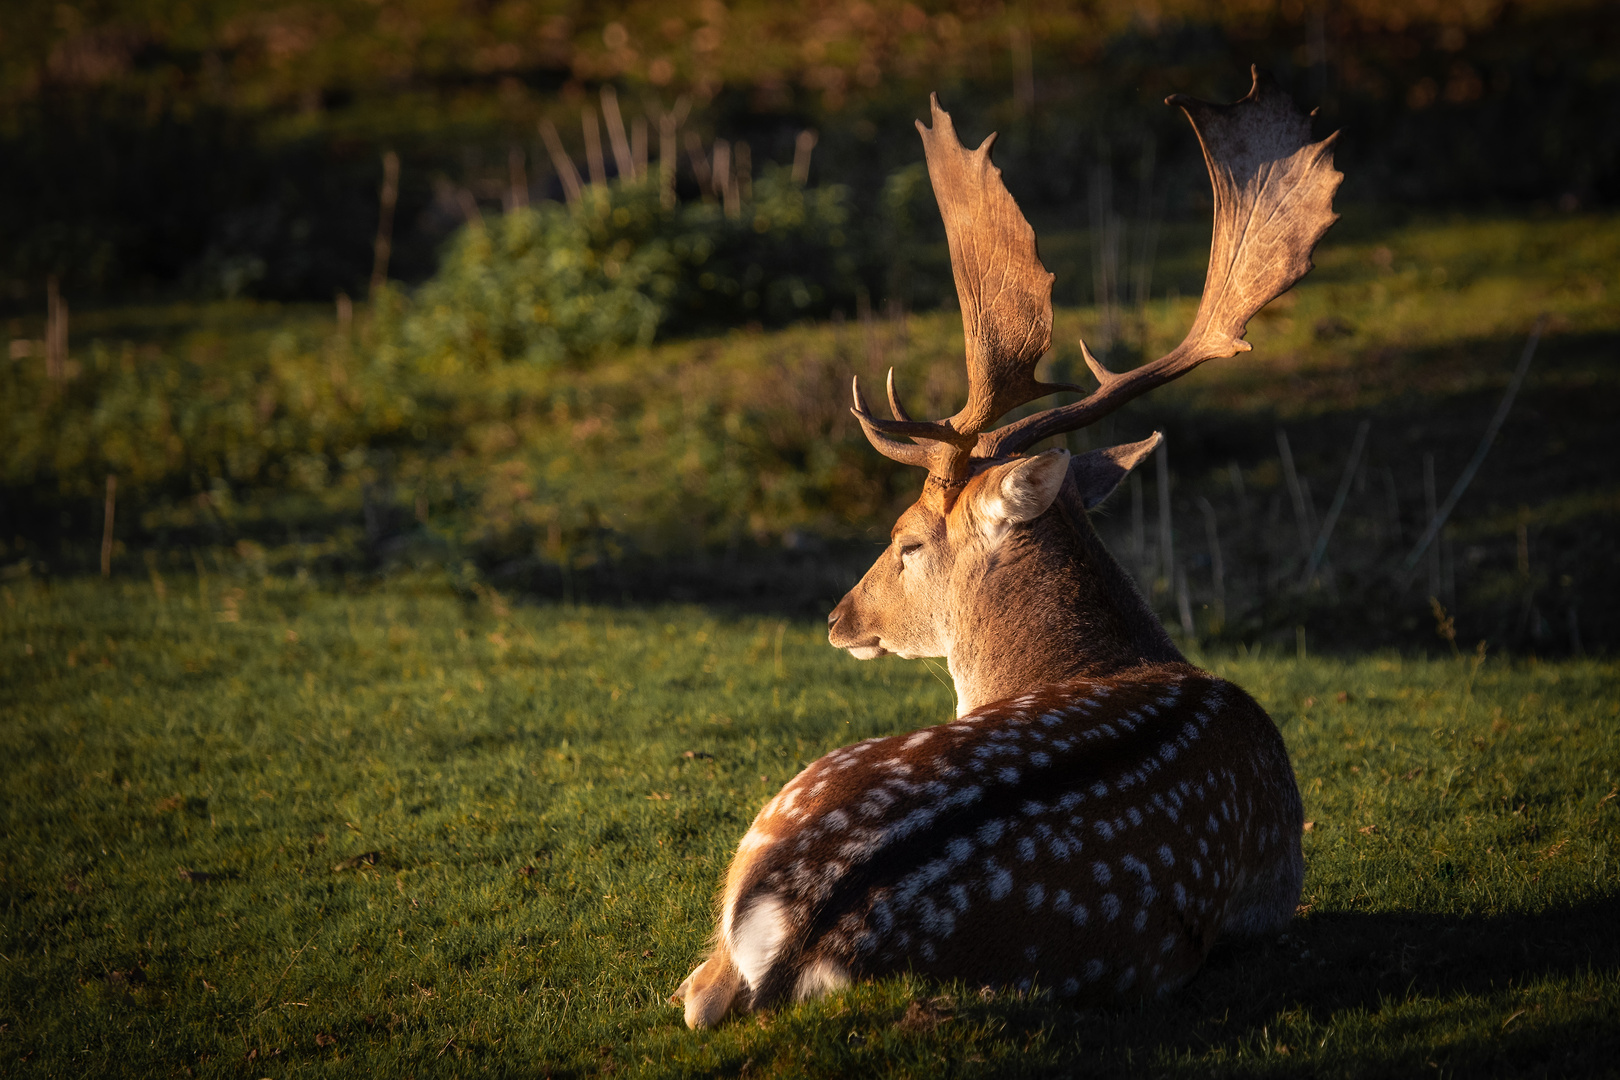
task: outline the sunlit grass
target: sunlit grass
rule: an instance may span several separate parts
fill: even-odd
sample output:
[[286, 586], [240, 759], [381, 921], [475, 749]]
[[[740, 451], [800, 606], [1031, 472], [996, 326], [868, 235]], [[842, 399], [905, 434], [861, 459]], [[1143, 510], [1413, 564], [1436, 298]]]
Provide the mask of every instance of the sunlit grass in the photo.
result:
[[1219, 948], [1195, 984], [1168, 1003], [1080, 1014], [1049, 1001], [893, 980], [705, 1034], [688, 1033], [664, 998], [702, 952], [722, 867], [755, 809], [803, 764], [838, 744], [947, 719], [952, 697], [937, 668], [894, 660], [860, 664], [826, 647], [819, 625], [677, 607], [632, 609], [519, 606], [488, 590], [453, 592], [443, 581], [404, 579], [361, 593], [335, 591], [232, 573], [143, 583], [9, 580], [0, 599], [0, 753], [5, 754], [0, 943], [0, 1069], [10, 1075], [284, 1075], [315, 1068], [358, 1074], [624, 1074], [1003, 1075], [1054, 1072], [1341, 1075], [1599, 1070], [1613, 1065], [1620, 1010], [1620, 953], [1612, 932], [1620, 870], [1620, 680], [1609, 662], [1522, 664], [1468, 655], [1430, 663], [1383, 656], [1348, 662], [1240, 655], [1207, 660], [1269, 708], [1290, 746], [1307, 807], [1305, 914], [1281, 940]]

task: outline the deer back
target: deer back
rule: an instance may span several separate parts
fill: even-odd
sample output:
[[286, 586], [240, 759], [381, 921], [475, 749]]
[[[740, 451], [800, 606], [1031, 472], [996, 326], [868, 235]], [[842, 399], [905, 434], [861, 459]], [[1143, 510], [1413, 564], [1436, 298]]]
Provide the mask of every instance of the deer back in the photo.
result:
[[1065, 995], [1155, 994], [1180, 985], [1194, 972], [1223, 928], [1267, 930], [1290, 918], [1302, 875], [1300, 803], [1282, 741], [1267, 715], [1241, 689], [1184, 665], [1171, 663], [1044, 688], [936, 727], [864, 742], [832, 752], [805, 769], [759, 812], [728, 877], [721, 930], [755, 1008], [817, 992], [831, 982], [904, 970], [997, 986], [1045, 986]]

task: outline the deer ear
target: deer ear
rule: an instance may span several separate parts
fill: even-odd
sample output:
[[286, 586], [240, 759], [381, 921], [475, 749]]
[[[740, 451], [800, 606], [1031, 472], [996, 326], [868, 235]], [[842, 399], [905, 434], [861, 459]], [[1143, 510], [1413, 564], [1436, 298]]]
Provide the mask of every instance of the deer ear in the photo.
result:
[[1000, 467], [990, 479], [979, 502], [978, 514], [987, 532], [997, 540], [1011, 525], [1032, 520], [1043, 513], [1051, 506], [1062, 486], [1070, 461], [1067, 450], [1053, 449], [1026, 459], [1021, 459]]
[[1143, 462], [1164, 439], [1158, 431], [1148, 438], [1139, 442], [1089, 451], [1074, 458], [1069, 465], [1069, 472], [1087, 510], [1100, 505], [1116, 488], [1134, 467]]

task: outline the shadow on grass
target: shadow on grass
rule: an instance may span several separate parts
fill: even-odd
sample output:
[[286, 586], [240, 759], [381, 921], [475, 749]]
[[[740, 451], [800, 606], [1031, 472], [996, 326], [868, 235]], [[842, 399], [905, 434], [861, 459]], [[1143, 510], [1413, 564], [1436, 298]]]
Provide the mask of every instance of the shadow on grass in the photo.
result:
[[[1620, 895], [1533, 915], [1462, 917], [1408, 913], [1332, 913], [1301, 918], [1278, 940], [1220, 943], [1193, 984], [1167, 1002], [1117, 1012], [1070, 1012], [1040, 999], [986, 1006], [1014, 1031], [1046, 1028], [1058, 1060], [1037, 1069], [1014, 1064], [988, 1074], [1011, 1076], [1062, 1073], [1084, 1063], [1090, 1076], [1149, 1063], [1152, 1072], [1377, 1075], [1554, 1075], [1602, 1074], [1620, 1060], [1620, 1028], [1614, 1024], [1613, 980], [1620, 969]], [[1610, 988], [1569, 986], [1570, 980], [1609, 980]], [[1337, 1036], [1337, 1052], [1299, 1043], [1327, 1041]], [[1566, 985], [1518, 994], [1546, 981]]]

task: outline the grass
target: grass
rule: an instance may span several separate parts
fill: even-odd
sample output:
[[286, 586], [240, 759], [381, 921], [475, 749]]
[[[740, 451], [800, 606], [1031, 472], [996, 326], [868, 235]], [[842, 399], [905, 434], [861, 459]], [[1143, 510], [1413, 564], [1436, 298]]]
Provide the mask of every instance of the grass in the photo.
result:
[[696, 1035], [663, 1000], [702, 952], [722, 867], [757, 807], [803, 764], [836, 745], [947, 718], [952, 697], [938, 668], [892, 660], [860, 664], [827, 648], [818, 625], [681, 608], [516, 607], [495, 592], [422, 575], [350, 592], [254, 574], [246, 562], [204, 576], [98, 581], [11, 577], [0, 596], [0, 814], [0, 1071], [9, 1076], [92, 1075], [954, 1075], [1611, 1075], [1620, 1056], [1620, 677], [1608, 661], [1512, 662], [1469, 654], [1437, 662], [1374, 656], [1349, 662], [1239, 653], [1205, 661], [1255, 694], [1284, 731], [1311, 819], [1303, 916], [1278, 940], [1220, 946], [1192, 986], [1166, 1003], [1075, 1013], [1039, 993], [1022, 997], [896, 979]]
[[[0, 363], [0, 429], [11, 451], [0, 463], [0, 563], [73, 574], [99, 567], [107, 474], [118, 475], [112, 568], [139, 574], [148, 555], [191, 566], [195, 549], [255, 547], [278, 575], [475, 564], [498, 587], [567, 600], [718, 598], [799, 615], [826, 610], [850, 572], [842, 551], [880, 537], [917, 488], [917, 476], [872, 452], [846, 408], [851, 373], [876, 395], [890, 364], [913, 413], [945, 416], [963, 400], [961, 321], [954, 311], [731, 332], [626, 349], [564, 374], [525, 362], [442, 371], [388, 347], [387, 319], [363, 309], [341, 327], [330, 309], [241, 303], [76, 311], [69, 381], [45, 380], [38, 320], [12, 320], [14, 363]], [[1317, 270], [1252, 321], [1254, 352], [1214, 362], [1069, 440], [1073, 449], [1167, 432], [1175, 559], [1160, 558], [1154, 472], [1142, 477], [1146, 536], [1134, 544], [1129, 491], [1115, 498], [1099, 527], [1178, 626], [1177, 569], [1185, 572], [1194, 634], [1222, 646], [1289, 646], [1302, 625], [1314, 647], [1434, 649], [1427, 597], [1437, 595], [1457, 619], [1458, 639], [1544, 655], [1610, 651], [1620, 638], [1620, 569], [1606, 540], [1620, 525], [1620, 451], [1609, 433], [1620, 370], [1611, 360], [1620, 337], [1620, 214], [1392, 220], [1352, 205], [1317, 253]], [[1155, 299], [1124, 315], [1112, 359], [1119, 367], [1170, 348], [1190, 323], [1207, 253], [1206, 224], [1167, 225], [1155, 267]], [[1437, 546], [1442, 568], [1400, 588], [1394, 574], [1424, 526], [1424, 459], [1431, 454], [1440, 497], [1463, 469], [1499, 400], [1529, 328], [1544, 311], [1549, 327], [1508, 421]], [[1085, 233], [1043, 230], [1043, 255], [1060, 276], [1050, 377], [1083, 379], [1079, 337], [1102, 347], [1098, 309], [1073, 306], [1089, 292], [1091, 246]], [[1371, 422], [1367, 447], [1317, 582], [1303, 585], [1300, 534], [1326, 515], [1359, 422]], [[1295, 503], [1280, 465], [1276, 430], [1286, 428], [1307, 498]], [[1224, 549], [1226, 585], [1215, 582], [1210, 511]]]

